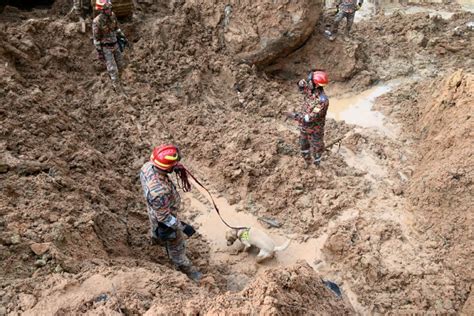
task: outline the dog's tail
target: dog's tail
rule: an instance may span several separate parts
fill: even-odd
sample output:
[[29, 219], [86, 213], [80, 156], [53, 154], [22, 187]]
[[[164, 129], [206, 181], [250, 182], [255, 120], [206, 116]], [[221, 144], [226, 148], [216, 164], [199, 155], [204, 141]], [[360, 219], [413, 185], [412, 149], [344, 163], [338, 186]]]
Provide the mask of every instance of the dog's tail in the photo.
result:
[[280, 245], [281, 246], [276, 246], [274, 249], [274, 251], [282, 251], [286, 249], [290, 244], [290, 239], [287, 239], [284, 244]]

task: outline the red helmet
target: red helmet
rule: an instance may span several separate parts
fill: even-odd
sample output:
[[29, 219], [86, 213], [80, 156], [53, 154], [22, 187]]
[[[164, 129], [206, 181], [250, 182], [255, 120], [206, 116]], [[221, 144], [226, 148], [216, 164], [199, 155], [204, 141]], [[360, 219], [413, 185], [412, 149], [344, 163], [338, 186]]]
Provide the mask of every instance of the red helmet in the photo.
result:
[[179, 149], [175, 146], [170, 144], [168, 145], [161, 145], [154, 148], [151, 155], [150, 160], [156, 167], [162, 170], [168, 171], [172, 169], [176, 165], [177, 165], [181, 158], [180, 156]]
[[106, 9], [112, 9], [112, 5], [111, 0], [96, 0], [96, 5], [95, 7], [97, 11], [100, 11]]
[[322, 87], [326, 86], [329, 82], [328, 76], [326, 72], [322, 71], [314, 71], [312, 75], [312, 81], [315, 86], [316, 87], [320, 86]]

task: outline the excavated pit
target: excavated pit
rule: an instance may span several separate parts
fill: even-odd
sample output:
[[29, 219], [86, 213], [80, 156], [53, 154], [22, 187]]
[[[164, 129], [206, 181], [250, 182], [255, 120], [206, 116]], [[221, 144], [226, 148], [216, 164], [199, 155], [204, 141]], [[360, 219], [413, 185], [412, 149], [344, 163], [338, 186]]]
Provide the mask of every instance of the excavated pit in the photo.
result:
[[[127, 66], [122, 76], [129, 98], [115, 95], [101, 64], [95, 63], [89, 33], [81, 34], [79, 24], [54, 14], [62, 10], [26, 12], [9, 8], [0, 17], [0, 95], [1, 101], [0, 158], [0, 257], [0, 314], [204, 314], [229, 313], [254, 314], [404, 314], [409, 313], [472, 314], [472, 189], [472, 148], [465, 143], [473, 137], [470, 113], [472, 109], [472, 14], [455, 4], [422, 6], [424, 12], [411, 14], [411, 5], [385, 15], [368, 16], [355, 25], [353, 39], [326, 42], [320, 31], [328, 20], [327, 16], [314, 28], [313, 18], [320, 8], [309, 8], [306, 1], [281, 7], [233, 2], [231, 13], [226, 5], [200, 1], [139, 3], [135, 19], [121, 25], [133, 44], [126, 54]], [[189, 255], [206, 277], [197, 285], [172, 268], [163, 248], [148, 243], [148, 219], [137, 174], [154, 144], [172, 141], [181, 147], [187, 167], [212, 191], [225, 219], [231, 224], [258, 226], [280, 243], [290, 237], [293, 243], [273, 260], [257, 266], [254, 252], [240, 253], [225, 245], [225, 228], [205, 196], [196, 189], [184, 196], [182, 218], [198, 228], [198, 235], [188, 240]], [[328, 68], [332, 81], [328, 91], [331, 102], [326, 135], [327, 143], [342, 136], [342, 145], [330, 148], [320, 169], [306, 169], [298, 153], [296, 125], [284, 119], [284, 113], [302, 102], [294, 84], [309, 68]], [[276, 26], [296, 31], [285, 49]], [[330, 280], [342, 288], [342, 300], [320, 280]], [[281, 224], [280, 228], [269, 228], [259, 217]], [[440, 19], [430, 11], [448, 11], [451, 16]], [[247, 64], [252, 59], [259, 67]]]

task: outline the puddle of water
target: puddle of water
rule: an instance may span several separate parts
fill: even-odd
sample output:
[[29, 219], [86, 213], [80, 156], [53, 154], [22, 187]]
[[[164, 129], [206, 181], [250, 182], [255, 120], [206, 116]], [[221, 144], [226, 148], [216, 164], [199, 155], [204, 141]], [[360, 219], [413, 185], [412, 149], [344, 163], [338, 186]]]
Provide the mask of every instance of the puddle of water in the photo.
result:
[[[225, 234], [229, 229], [221, 220], [213, 208], [203, 203], [189, 192], [186, 196], [190, 199], [192, 208], [198, 211], [199, 215], [194, 220], [199, 226], [199, 231], [206, 239], [209, 243], [212, 250], [216, 255], [215, 259], [220, 260], [230, 256], [230, 248], [226, 245]], [[274, 259], [266, 261], [262, 266], [269, 267], [290, 265], [295, 263], [299, 260], [304, 260], [315, 269], [315, 260], [321, 258], [321, 250], [324, 244], [326, 238], [320, 238], [317, 239], [311, 238], [304, 242], [299, 242], [292, 240], [289, 247], [285, 250], [277, 253]], [[223, 218], [232, 226], [238, 226], [253, 227], [265, 232], [274, 240], [277, 245], [283, 244], [289, 238], [277, 229], [268, 229], [263, 226], [256, 216], [242, 212], [237, 212], [235, 207], [229, 204], [225, 198], [214, 198]], [[256, 260], [253, 255], [243, 260], [248, 260], [252, 263]]]
[[[325, 243], [328, 237], [328, 233], [323, 233], [317, 238], [310, 238], [303, 242], [299, 242], [293, 239], [287, 249], [281, 252], [277, 253], [274, 259], [268, 260], [262, 264], [255, 264], [255, 253], [231, 263], [234, 272], [228, 281], [228, 290], [233, 291], [241, 290], [247, 284], [250, 279], [244, 273], [252, 266], [257, 266], [263, 270], [270, 268], [281, 266], [287, 266], [295, 263], [300, 260], [304, 260], [314, 269], [325, 275], [327, 267], [323, 259], [322, 250]], [[225, 233], [228, 229], [221, 221], [214, 209], [208, 204], [203, 202], [202, 196], [198, 196], [199, 193], [186, 193], [185, 195], [190, 201], [191, 207], [200, 213], [193, 221], [199, 225], [199, 231], [206, 239], [210, 245], [212, 254], [211, 258], [216, 261], [226, 263], [232, 256], [229, 249], [226, 244]], [[243, 212], [236, 211], [236, 207], [229, 204], [225, 198], [215, 198], [215, 201], [223, 217], [230, 225], [255, 227], [265, 232], [278, 244], [282, 244], [287, 238], [280, 229], [267, 229], [263, 227], [257, 217]], [[343, 212], [326, 226], [328, 231], [342, 222], [356, 218], [359, 214], [358, 209], [350, 209]], [[352, 305], [359, 314], [363, 314], [367, 311], [358, 302], [357, 296], [345, 283], [341, 287]], [[207, 195], [201, 190], [199, 190], [201, 194], [207, 198]]]
[[[186, 193], [185, 196], [190, 199], [191, 204], [191, 208], [198, 211], [199, 215], [193, 221], [199, 225], [199, 231], [206, 239], [209, 243], [215, 260], [222, 260], [230, 256], [230, 248], [226, 245], [225, 234], [229, 229], [221, 220], [213, 208], [207, 204], [203, 203], [201, 198], [198, 199], [196, 194]], [[274, 259], [266, 261], [262, 266], [268, 267], [281, 266], [287, 266], [295, 263], [300, 260], [304, 260], [315, 269], [318, 262], [322, 261], [322, 249], [327, 238], [327, 234], [323, 234], [317, 238], [309, 238], [304, 242], [300, 242], [292, 239], [289, 247], [285, 250], [276, 254]], [[268, 229], [263, 226], [256, 216], [243, 212], [236, 211], [236, 207], [229, 204], [225, 198], [214, 198], [223, 218], [232, 226], [238, 226], [253, 227], [265, 232], [274, 240], [277, 245], [283, 244], [289, 237], [285, 235], [281, 229], [272, 228]], [[328, 229], [332, 227], [338, 222], [344, 221], [355, 216], [359, 213], [354, 210], [350, 210], [343, 213], [335, 220], [328, 225]], [[256, 260], [253, 255], [245, 259], [252, 263]], [[200, 191], [202, 195], [206, 196], [204, 192]]]
[[393, 131], [384, 124], [384, 119], [385, 117], [382, 113], [371, 110], [376, 98], [392, 90], [396, 84], [390, 84], [375, 86], [357, 95], [330, 99], [330, 105], [328, 111], [328, 117], [338, 120], [343, 120], [348, 123], [358, 125], [364, 127], [369, 127], [378, 129], [388, 134], [393, 134]]

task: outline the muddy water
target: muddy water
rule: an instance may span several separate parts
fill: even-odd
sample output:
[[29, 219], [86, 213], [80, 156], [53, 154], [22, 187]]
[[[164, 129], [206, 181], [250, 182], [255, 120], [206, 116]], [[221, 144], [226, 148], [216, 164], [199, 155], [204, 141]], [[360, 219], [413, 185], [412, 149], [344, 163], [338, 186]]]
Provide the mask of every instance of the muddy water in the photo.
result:
[[[317, 239], [311, 238], [303, 242], [299, 242], [293, 239], [294, 236], [287, 236], [279, 229], [268, 229], [260, 222], [256, 216], [242, 212], [238, 212], [236, 207], [229, 204], [225, 198], [220, 197], [215, 200], [223, 218], [232, 226], [254, 227], [265, 232], [274, 240], [277, 245], [282, 244], [288, 239], [292, 239], [289, 247], [285, 250], [276, 255], [275, 260], [269, 260], [261, 266], [268, 267], [294, 264], [299, 260], [304, 260], [314, 268], [317, 267], [315, 263], [322, 260], [321, 250], [327, 237], [323, 236]], [[199, 231], [206, 239], [209, 243], [212, 251], [218, 255], [214, 259], [221, 261], [227, 257], [232, 250], [226, 244], [225, 233], [230, 229], [223, 224], [221, 220], [213, 208], [207, 203], [203, 201], [202, 196], [206, 194], [200, 196], [196, 193], [186, 195], [190, 200], [191, 208], [198, 211], [199, 215], [193, 221], [199, 225]], [[255, 259], [254, 254], [244, 260], [249, 260], [252, 265]]]
[[393, 126], [389, 126], [384, 122], [385, 118], [382, 113], [372, 110], [372, 108], [376, 98], [392, 90], [397, 85], [396, 81], [388, 84], [375, 86], [359, 94], [339, 97], [334, 97], [330, 99], [330, 104], [328, 112], [328, 117], [338, 120], [343, 120], [349, 123], [364, 127], [374, 128], [379, 130], [390, 136], [394, 136], [398, 133]]
[[[249, 255], [241, 254], [237, 260], [229, 260], [236, 255], [233, 254], [231, 248], [226, 245], [225, 234], [228, 229], [221, 221], [214, 209], [206, 200], [207, 196], [203, 191], [185, 194], [190, 201], [191, 207], [200, 214], [193, 220], [198, 226], [198, 230], [210, 244], [212, 255], [212, 260], [216, 263], [227, 264], [232, 271], [232, 275], [228, 279], [228, 291], [240, 291], [249, 282], [248, 271], [252, 271], [252, 275], [273, 267], [289, 266], [300, 260], [304, 260], [325, 278], [330, 279], [334, 274], [329, 271], [321, 251], [328, 237], [327, 233], [323, 233], [317, 238], [309, 238], [304, 241], [298, 241], [297, 235], [286, 236], [282, 230], [274, 228], [268, 229], [262, 225], [256, 216], [241, 211], [237, 211], [237, 207], [229, 204], [225, 198], [215, 198], [216, 203], [224, 219], [232, 226], [248, 226], [255, 227], [265, 232], [278, 244], [282, 244], [287, 238], [291, 238], [291, 243], [287, 249], [276, 254], [275, 258], [260, 264], [255, 263], [256, 252], [250, 252]], [[359, 210], [351, 209], [345, 211], [334, 220], [330, 222], [326, 228], [328, 230], [348, 220], [352, 220], [360, 215]], [[358, 314], [366, 314], [366, 310], [360, 304], [356, 295], [346, 284], [342, 284], [341, 288]]]

